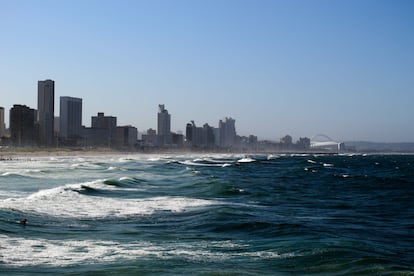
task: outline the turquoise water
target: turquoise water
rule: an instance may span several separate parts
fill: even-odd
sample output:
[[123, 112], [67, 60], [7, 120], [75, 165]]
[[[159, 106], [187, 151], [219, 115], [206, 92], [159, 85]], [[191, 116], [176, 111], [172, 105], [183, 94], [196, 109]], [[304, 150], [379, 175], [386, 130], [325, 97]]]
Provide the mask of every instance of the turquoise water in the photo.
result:
[[[414, 155], [224, 155], [212, 154], [208, 155], [116, 155], [84, 157], [28, 158], [0, 162], [0, 274], [81, 274], [144, 275], [159, 274], [222, 275], [414, 275]], [[18, 222], [24, 218], [28, 220], [26, 226]]]

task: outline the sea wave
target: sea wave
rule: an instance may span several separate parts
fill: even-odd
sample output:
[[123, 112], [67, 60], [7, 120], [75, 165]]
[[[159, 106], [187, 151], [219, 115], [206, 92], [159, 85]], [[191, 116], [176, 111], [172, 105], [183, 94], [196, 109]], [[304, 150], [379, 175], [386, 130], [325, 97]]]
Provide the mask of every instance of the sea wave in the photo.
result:
[[74, 240], [57, 240], [17, 238], [0, 234], [0, 243], [2, 263], [12, 267], [35, 266], [66, 266], [96, 263], [94, 264], [116, 262], [128, 260], [145, 259], [158, 259], [162, 260], [177, 259], [181, 259], [185, 261], [208, 262], [215, 263], [219, 261], [229, 260], [244, 257], [260, 260], [294, 257], [294, 253], [286, 253], [280, 254], [272, 250], [259, 251], [249, 252], [246, 244], [239, 243], [232, 241], [226, 241], [209, 243], [205, 242], [183, 243], [176, 243], [168, 245], [162, 245], [152, 242], [140, 241], [136, 241], [125, 244], [117, 241], [80, 239]]
[[[414, 271], [413, 237], [414, 155], [396, 155], [275, 154], [191, 154], [123, 155], [41, 158], [3, 162], [0, 171], [0, 272], [6, 274], [133, 274], [207, 274], [268, 275], [281, 274], [304, 275], [388, 274], [409, 275]], [[237, 162], [245, 158], [250, 162]]]
[[[0, 208], [11, 208], [26, 213], [42, 214], [55, 217], [97, 218], [114, 217], [122, 217], [146, 215], [164, 211], [175, 212], [184, 212], [213, 205], [219, 203], [218, 201], [183, 197], [159, 196], [147, 198], [139, 198], [135, 199], [92, 196], [88, 194], [98, 191], [100, 189], [117, 189], [111, 185], [104, 185], [102, 180], [85, 183], [66, 185], [50, 189], [41, 190], [25, 198], [10, 198], [0, 201]], [[86, 190], [86, 194], [81, 192]]]

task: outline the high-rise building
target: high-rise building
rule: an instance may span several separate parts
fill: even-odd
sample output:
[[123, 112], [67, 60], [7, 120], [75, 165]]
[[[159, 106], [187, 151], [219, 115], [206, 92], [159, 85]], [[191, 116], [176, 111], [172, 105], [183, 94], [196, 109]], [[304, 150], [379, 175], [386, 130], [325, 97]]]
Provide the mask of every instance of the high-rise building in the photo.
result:
[[297, 148], [303, 150], [308, 150], [310, 148], [310, 144], [311, 144], [310, 138], [304, 137], [300, 137], [296, 144], [297, 144]]
[[219, 121], [219, 145], [222, 147], [231, 147], [235, 145], [236, 139], [235, 120], [231, 118], [226, 117], [224, 121], [222, 120]]
[[54, 137], [59, 137], [60, 129], [60, 118], [59, 116], [55, 116], [54, 119]]
[[116, 131], [114, 137], [114, 146], [124, 148], [129, 148], [134, 147], [137, 143], [138, 129], [132, 126], [120, 126], [116, 128]]
[[4, 112], [4, 108], [2, 107], [0, 107], [0, 138], [4, 136], [5, 132], [5, 127]]
[[24, 105], [14, 105], [10, 110], [10, 124], [11, 140], [14, 145], [19, 146], [31, 145], [36, 144], [37, 137], [37, 133], [35, 125], [35, 110], [28, 107]]
[[284, 137], [280, 139], [280, 143], [284, 146], [286, 147], [290, 147], [292, 144], [293, 140], [291, 136], [289, 135], [288, 135], [284, 136]]
[[171, 116], [165, 108], [165, 106], [160, 104], [159, 107], [158, 118], [157, 116], [158, 122], [157, 129], [158, 131], [157, 136], [158, 134], [159, 144], [160, 146], [171, 144]]
[[39, 133], [39, 139], [40, 145], [45, 146], [52, 146], [54, 139], [54, 96], [55, 84], [53, 80], [38, 81], [38, 111]]
[[117, 122], [117, 118], [112, 116], [105, 116], [103, 112], [99, 112], [96, 116], [92, 116], [91, 121], [92, 121], [91, 128], [82, 128], [82, 135], [85, 140], [86, 145], [95, 146], [104, 146], [111, 147], [115, 145], [114, 141], [116, 137]]
[[186, 141], [188, 144], [192, 144], [193, 138], [193, 131], [194, 133], [193, 129], [196, 127], [194, 121], [192, 121], [191, 125], [189, 122], [186, 126]]
[[66, 97], [60, 97], [60, 126], [59, 124], [60, 132], [60, 137], [66, 140], [71, 139], [79, 139], [81, 135], [82, 131], [82, 98]]
[[149, 146], [151, 147], [156, 145], [157, 139], [156, 131], [153, 129], [151, 128], [147, 130], [146, 134], [143, 134], [142, 137], [142, 141], [144, 146]]
[[197, 127], [193, 120], [192, 122], [191, 120], [191, 124], [187, 124], [186, 127], [186, 134], [187, 144], [188, 146], [204, 148], [211, 148], [215, 145], [215, 140], [214, 129], [207, 124], [207, 123], [202, 126], [204, 127]]

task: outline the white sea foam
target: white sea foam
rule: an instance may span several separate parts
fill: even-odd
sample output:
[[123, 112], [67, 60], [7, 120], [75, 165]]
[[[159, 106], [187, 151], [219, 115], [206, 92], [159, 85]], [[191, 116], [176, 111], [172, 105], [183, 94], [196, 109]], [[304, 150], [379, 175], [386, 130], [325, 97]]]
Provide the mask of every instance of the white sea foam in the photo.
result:
[[128, 157], [122, 157], [118, 158], [118, 162], [123, 163], [130, 162], [138, 159], [135, 159], [137, 158], [130, 156], [126, 156]]
[[50, 216], [63, 217], [90, 218], [115, 217], [123, 217], [141, 215], [148, 215], [157, 212], [183, 212], [213, 205], [218, 203], [217, 201], [180, 197], [173, 197], [163, 196], [148, 198], [130, 199], [90, 196], [80, 192], [86, 188], [99, 189], [105, 188], [109, 190], [118, 188], [110, 185], [104, 185], [100, 183], [103, 181], [97, 181], [80, 184], [67, 185], [39, 191], [25, 198], [10, 198], [0, 201], [0, 208], [12, 208], [24, 212], [42, 214]]
[[17, 173], [11, 172], [5, 172], [0, 175], [2, 176], [12, 176], [10, 175], [22, 176], [22, 175]]
[[[126, 243], [122, 243], [114, 241], [96, 240], [59, 240], [35, 239], [16, 237], [11, 237], [0, 234], [0, 256], [3, 264], [10, 267], [37, 266], [44, 266], [55, 267], [82, 264], [94, 264], [114, 262], [121, 260], [129, 260], [150, 258], [163, 259], [181, 258], [185, 260], [209, 262], [214, 262], [232, 259], [232, 258], [247, 257], [257, 259], [269, 259], [294, 256], [291, 254], [279, 254], [273, 251], [248, 251], [248, 246], [244, 244], [230, 241], [214, 242], [181, 243], [167, 244], [156, 244], [145, 241], [135, 241]], [[232, 249], [230, 253], [228, 249]]]
[[244, 157], [246, 158], [242, 158], [236, 161], [239, 163], [248, 163], [257, 161], [253, 159], [248, 157]]
[[190, 160], [185, 160], [187, 161], [178, 162], [181, 164], [192, 166], [196, 166], [211, 167], [220, 167], [224, 165], [225, 164], [227, 163], [222, 164], [224, 163], [216, 163], [212, 164], [206, 163], [200, 163], [194, 162]]
[[155, 247], [146, 242], [127, 244], [121, 244], [111, 241], [87, 240], [53, 240], [39, 239], [11, 238], [5, 235], [0, 235], [1, 260], [6, 265], [15, 267], [43, 265], [50, 266], [65, 266], [83, 263], [101, 263], [115, 261], [118, 259], [130, 259], [137, 258], [141, 256], [146, 256], [161, 252], [161, 248]]
[[[76, 170], [77, 176], [81, 176], [86, 171], [92, 171], [88, 169], [100, 169], [101, 167], [95, 164], [90, 160], [86, 161], [82, 161], [78, 159], [63, 157], [58, 157], [53, 160], [49, 158], [38, 158], [38, 157], [32, 160], [19, 160], [3, 163], [0, 169], [0, 176], [17, 176], [34, 178], [39, 179], [73, 179], [74, 173], [73, 171]], [[85, 169], [84, 172], [80, 171]]]
[[134, 181], [134, 179], [130, 177], [122, 177], [118, 179], [120, 180], [118, 181]]
[[275, 155], [271, 154], [267, 156], [267, 160], [273, 160], [281, 157], [281, 155]]
[[252, 252], [240, 253], [240, 255], [250, 257], [250, 258], [269, 259], [284, 258], [293, 257], [296, 255], [292, 253], [281, 254], [275, 253], [277, 252], [267, 251], [258, 251], [260, 252], [254, 251], [256, 252]]
[[153, 162], [159, 161], [162, 159], [159, 157], [152, 157], [147, 160]]
[[203, 162], [207, 160], [204, 158], [197, 158], [192, 161], [197, 162]]
[[44, 173], [42, 170], [38, 169], [15, 169], [11, 170], [1, 173], [1, 176], [13, 176], [30, 177], [37, 177], [42, 176], [40, 175]]
[[75, 163], [71, 165], [72, 168], [89, 169], [102, 169], [102, 166], [94, 163], [92, 162], [84, 162], [82, 163]]
[[14, 191], [7, 190], [7, 191], [0, 190], [0, 200], [5, 199], [12, 198], [16, 198], [23, 197], [27, 196], [27, 192], [16, 191], [12, 190]]

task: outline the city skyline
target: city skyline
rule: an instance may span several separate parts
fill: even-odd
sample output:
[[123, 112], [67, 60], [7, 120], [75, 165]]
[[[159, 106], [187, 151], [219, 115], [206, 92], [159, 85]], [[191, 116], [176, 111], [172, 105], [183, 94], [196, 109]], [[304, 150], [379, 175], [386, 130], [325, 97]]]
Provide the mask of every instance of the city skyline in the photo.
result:
[[[39, 146], [52, 146], [56, 143], [55, 138], [61, 138], [67, 141], [74, 141], [88, 134], [83, 131], [89, 132], [91, 128], [100, 129], [112, 129], [129, 127], [136, 128], [133, 125], [121, 126], [117, 124], [117, 116], [105, 116], [103, 111], [97, 113], [97, 116], [91, 116], [91, 120], [90, 127], [82, 122], [83, 113], [82, 106], [83, 99], [70, 96], [59, 96], [59, 105], [55, 105], [55, 81], [50, 79], [38, 81], [38, 92], [37, 97], [38, 109], [34, 109], [24, 104], [14, 104], [10, 111], [10, 115], [15, 108], [19, 108], [19, 112], [23, 109], [26, 113], [31, 109], [33, 113], [34, 119], [22, 119], [27, 115], [19, 115], [17, 120], [22, 120], [18, 125], [29, 122], [34, 128], [37, 122], [39, 125]], [[165, 104], [159, 104], [157, 116], [157, 131], [155, 133], [158, 137], [157, 144], [161, 146], [168, 146], [172, 145], [173, 139], [173, 135], [182, 135], [180, 129], [178, 134], [171, 130], [171, 115], [165, 107]], [[217, 136], [217, 145], [225, 148], [235, 146], [237, 133], [236, 134], [235, 120], [230, 117], [225, 117], [224, 120], [219, 120], [216, 128], [212, 127], [211, 130], [215, 129], [219, 132], [211, 135]], [[4, 107], [0, 107], [0, 123], [6, 123], [4, 115]], [[141, 134], [145, 135], [154, 129], [141, 130]], [[53, 111], [59, 106], [59, 116]], [[35, 143], [36, 138], [32, 138], [28, 139], [31, 143]], [[257, 137], [250, 133], [249, 136], [254, 136], [257, 143]], [[195, 128], [194, 119], [191, 122]], [[207, 122], [204, 126], [210, 128]], [[13, 122], [10, 118], [9, 126]], [[97, 135], [102, 137], [102, 132]], [[50, 133], [49, 137], [44, 133]], [[47, 127], [42, 126], [47, 124]], [[187, 130], [189, 123], [187, 123]], [[35, 131], [30, 129], [31, 132]], [[51, 140], [46, 142], [45, 140]]]
[[[259, 149], [257, 136], [249, 135], [249, 137], [236, 135], [235, 119], [227, 117], [219, 122], [217, 128], [210, 127], [206, 122], [202, 128], [197, 128], [194, 121], [186, 125], [186, 137], [181, 133], [171, 132], [171, 115], [162, 103], [158, 105], [157, 124], [157, 132], [150, 127], [139, 140], [137, 127], [130, 125], [117, 125], [117, 116], [105, 116], [104, 112], [98, 112], [96, 116], [91, 116], [91, 128], [82, 124], [82, 98], [67, 96], [60, 96], [60, 107], [59, 116], [55, 116], [54, 112], [55, 108], [54, 90], [55, 84], [54, 80], [38, 80], [38, 110], [33, 109], [25, 105], [15, 104], [10, 110], [10, 128], [7, 136], [2, 130], [0, 138], [1, 145], [9, 145], [21, 147], [32, 146], [49, 147], [102, 147], [135, 150], [146, 150], [158, 148], [192, 149], [199, 150], [222, 150]], [[264, 140], [260, 149], [278, 148], [283, 150], [300, 149], [305, 144], [305, 150], [310, 148], [310, 139], [302, 138], [308, 141], [304, 144], [299, 141], [295, 145], [289, 135], [290, 143], [270, 143]], [[4, 125], [4, 108], [0, 106], [0, 125]], [[340, 150], [339, 144], [333, 143]]]
[[36, 81], [43, 79], [55, 80], [55, 116], [59, 115], [59, 106], [56, 100], [63, 96], [83, 98], [83, 125], [89, 125], [91, 116], [100, 111], [117, 116], [120, 125], [134, 125], [141, 132], [157, 127], [156, 107], [163, 102], [172, 114], [171, 131], [185, 131], [186, 124], [191, 120], [216, 126], [217, 121], [227, 116], [237, 119], [237, 132], [241, 135], [255, 134], [261, 139], [278, 140], [288, 133], [296, 139], [323, 133], [338, 141], [414, 142], [413, 116], [414, 86], [413, 73], [414, 69], [414, 20], [411, 15], [414, 10], [412, 1], [230, 1], [87, 1], [64, 1], [10, 2], [1, 0], [0, 20], [3, 40], [0, 56], [3, 65], [0, 69], [0, 106], [5, 107], [5, 122], [9, 128], [8, 110], [15, 104], [22, 104], [36, 109]]

